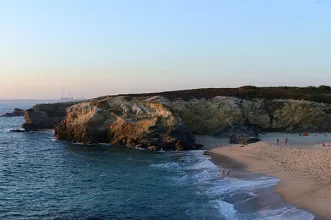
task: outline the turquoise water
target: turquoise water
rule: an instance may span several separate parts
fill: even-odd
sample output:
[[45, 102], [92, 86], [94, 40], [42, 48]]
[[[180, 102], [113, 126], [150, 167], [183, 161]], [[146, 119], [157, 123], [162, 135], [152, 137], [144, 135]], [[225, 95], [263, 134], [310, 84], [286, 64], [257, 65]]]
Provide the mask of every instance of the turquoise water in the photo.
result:
[[[23, 121], [22, 117], [16, 118], [0, 118], [0, 219], [134, 219], [304, 219], [314, 219], [313, 215], [309, 213], [282, 202], [278, 196], [271, 192], [278, 180], [272, 177], [252, 176], [243, 178], [235, 177], [224, 179], [219, 176], [219, 167], [215, 166], [202, 151], [172, 152], [154, 152], [135, 150], [106, 145], [92, 146], [76, 145], [66, 142], [54, 140], [52, 131], [23, 133], [9, 133], [10, 129], [19, 127]], [[10, 106], [0, 102], [0, 113], [6, 109], [11, 109], [17, 105]]]

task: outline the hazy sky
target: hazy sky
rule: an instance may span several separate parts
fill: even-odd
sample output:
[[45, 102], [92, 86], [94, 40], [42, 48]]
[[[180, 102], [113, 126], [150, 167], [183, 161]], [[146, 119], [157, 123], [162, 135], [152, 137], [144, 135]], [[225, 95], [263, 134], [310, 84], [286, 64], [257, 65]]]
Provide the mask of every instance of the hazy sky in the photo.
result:
[[257, 85], [318, 85], [331, 83], [331, 1], [327, 0], [192, 0], [32, 0], [2, 0], [0, 6], [0, 98], [57, 98], [61, 96], [61, 88], [67, 90], [71, 88], [74, 97], [80, 97], [83, 91], [86, 97], [108, 94], [157, 91], [203, 87], [233, 87], [250, 84]]

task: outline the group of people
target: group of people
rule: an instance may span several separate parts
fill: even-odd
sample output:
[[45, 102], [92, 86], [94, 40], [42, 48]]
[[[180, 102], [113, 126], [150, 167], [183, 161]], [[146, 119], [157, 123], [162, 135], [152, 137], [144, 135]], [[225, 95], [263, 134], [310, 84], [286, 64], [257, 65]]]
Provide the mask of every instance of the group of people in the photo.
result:
[[327, 144], [323, 142], [322, 146], [324, 147], [329, 146], [331, 146], [331, 142], [328, 143], [328, 146]]
[[[289, 144], [288, 143], [289, 140], [287, 136], [285, 139], [285, 144]], [[277, 138], [275, 143], [278, 145], [280, 144], [280, 140], [278, 139]]]

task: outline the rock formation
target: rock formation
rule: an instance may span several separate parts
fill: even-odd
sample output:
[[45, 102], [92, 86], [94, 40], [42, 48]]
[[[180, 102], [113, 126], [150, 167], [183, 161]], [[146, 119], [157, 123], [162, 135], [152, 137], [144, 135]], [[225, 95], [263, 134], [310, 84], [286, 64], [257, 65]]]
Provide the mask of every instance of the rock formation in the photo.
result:
[[[59, 139], [85, 143], [98, 143], [102, 142], [126, 145], [126, 146], [147, 148], [154, 150], [164, 149], [169, 150], [194, 149], [201, 147], [195, 143], [193, 134], [230, 136], [232, 142], [241, 143], [249, 143], [253, 141], [257, 141], [256, 134], [252, 129], [263, 131], [285, 131], [289, 132], [304, 131], [322, 131], [331, 130], [331, 105], [329, 104], [306, 101], [273, 99], [274, 100], [260, 99], [242, 99], [235, 97], [217, 96], [209, 98], [170, 98], [163, 96], [150, 96], [144, 95], [136, 96], [117, 96], [103, 97], [74, 105], [66, 109], [66, 118], [55, 127], [55, 135]], [[246, 127], [251, 129], [233, 129]]]
[[231, 133], [229, 136], [230, 144], [247, 144], [254, 143], [258, 141], [259, 141], [258, 136], [258, 130], [256, 127], [252, 127], [250, 128], [246, 126], [234, 126], [232, 129]]
[[76, 103], [57, 103], [53, 104], [41, 104], [37, 105], [32, 108], [25, 111], [24, 114], [25, 122], [22, 126], [22, 128], [26, 131], [31, 131], [43, 129], [53, 129], [56, 124], [65, 118], [66, 112], [65, 114], [66, 110], [65, 109]]
[[0, 116], [1, 117], [11, 117], [24, 116], [24, 110], [22, 109], [16, 108], [12, 111], [14, 112], [7, 113], [5, 114]]
[[141, 99], [137, 99], [129, 101], [124, 97], [118, 96], [112, 98], [96, 101], [84, 102], [73, 106], [67, 109], [66, 119], [57, 125], [55, 129], [55, 134], [57, 138], [76, 142], [91, 143], [98, 143], [105, 142], [115, 144], [120, 144], [128, 146], [148, 148], [152, 150], [162, 150], [160, 149], [170, 150], [197, 149], [202, 146], [195, 144], [195, 140], [193, 135], [182, 120], [181, 118], [174, 114], [162, 103]]

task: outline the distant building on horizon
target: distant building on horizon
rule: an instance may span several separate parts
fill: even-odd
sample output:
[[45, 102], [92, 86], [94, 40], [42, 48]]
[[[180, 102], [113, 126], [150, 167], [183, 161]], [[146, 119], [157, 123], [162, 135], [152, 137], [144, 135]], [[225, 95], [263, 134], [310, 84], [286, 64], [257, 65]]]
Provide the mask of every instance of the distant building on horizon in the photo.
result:
[[69, 88], [68, 97], [66, 97], [65, 98], [64, 93], [62, 88], [62, 95], [60, 99], [60, 102], [69, 102], [74, 101], [85, 100], [84, 95], [84, 93], [82, 93], [82, 98], [75, 99], [75, 98], [71, 96], [71, 91]]
[[63, 103], [64, 102], [73, 101], [74, 99], [71, 95], [71, 91], [69, 88], [69, 96], [68, 97], [64, 97], [63, 90], [62, 88], [62, 95], [60, 99]]

